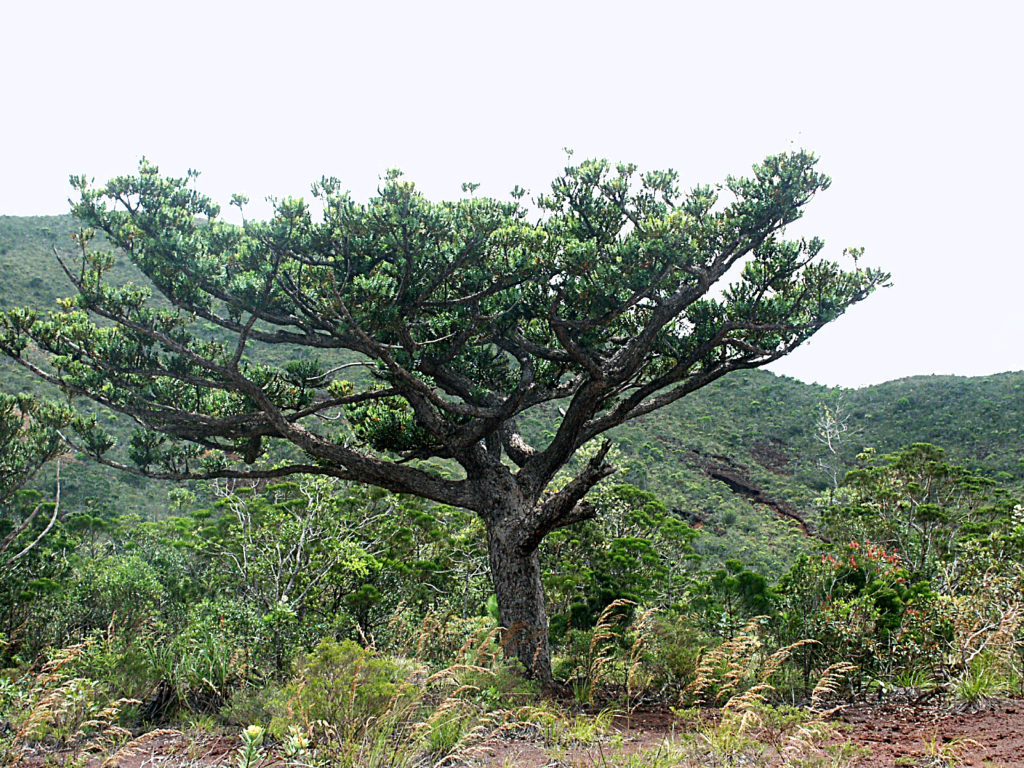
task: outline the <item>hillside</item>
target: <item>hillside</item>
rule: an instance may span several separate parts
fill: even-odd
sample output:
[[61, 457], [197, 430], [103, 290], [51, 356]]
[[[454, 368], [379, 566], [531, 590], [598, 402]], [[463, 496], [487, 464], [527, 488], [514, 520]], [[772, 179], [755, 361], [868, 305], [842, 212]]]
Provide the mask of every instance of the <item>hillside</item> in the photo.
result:
[[[857, 453], [870, 446], [883, 453], [912, 442], [925, 441], [945, 447], [953, 460], [1017, 488], [1024, 487], [1024, 372], [977, 378], [923, 375], [856, 390], [831, 390], [760, 370], [734, 374], [661, 411], [614, 432], [623, 478], [659, 495], [666, 504], [705, 532], [698, 545], [707, 554], [738, 557], [778, 573], [814, 530], [814, 499], [828, 487], [828, 474], [817, 464], [827, 456], [825, 448], [815, 436], [822, 404], [841, 404], [851, 426], [840, 456], [844, 469], [853, 466]], [[24, 304], [45, 309], [71, 289], [52, 254], [54, 245], [65, 251], [76, 223], [68, 216], [49, 217], [0, 217], [0, 309]], [[116, 506], [154, 516], [167, 507], [167, 486], [131, 478], [91, 465], [79, 464], [65, 474], [64, 493], [69, 505]], [[39, 385], [2, 360], [3, 390], [39, 389]], [[111, 275], [119, 279], [139, 279], [131, 265], [121, 262]], [[526, 427], [538, 436], [547, 428], [542, 413]]]
[[[45, 498], [5, 494], [0, 516], [0, 765], [142, 765], [187, 754], [192, 765], [463, 765], [547, 765], [567, 760], [606, 765], [827, 765], [855, 768], [895, 765], [1011, 764], [1021, 748], [1019, 701], [1024, 689], [1024, 512], [1012, 492], [1024, 490], [1024, 372], [983, 377], [919, 376], [857, 390], [830, 389], [759, 370], [731, 375], [611, 434], [615, 480], [591, 491], [598, 519], [552, 531], [538, 550], [552, 685], [544, 691], [507, 648], [518, 627], [503, 620], [481, 519], [464, 510], [322, 477], [256, 484], [160, 484], [64, 456], [34, 480]], [[51, 252], [74, 226], [66, 216], [0, 220], [0, 307], [28, 305], [44, 311], [68, 290]], [[565, 402], [527, 411], [519, 422], [530, 442], [543, 445]], [[2, 456], [9, 475], [33, 440], [22, 433], [23, 412], [6, 407], [3, 440], [23, 440]], [[56, 397], [12, 362], [0, 358], [0, 392], [27, 388]], [[297, 351], [255, 344], [244, 349], [251, 359], [279, 366]], [[132, 424], [96, 410], [123, 453]], [[936, 450], [917, 441], [945, 445], [948, 458], [996, 481], [998, 488], [945, 462]], [[824, 505], [838, 477], [856, 467], [838, 505]], [[115, 280], [142, 279], [123, 261], [115, 266]], [[60, 506], [51, 505], [57, 464], [62, 478]], [[880, 461], [858, 455], [868, 450], [899, 454]], [[435, 457], [439, 473], [463, 469]], [[592, 443], [578, 451], [577, 466], [596, 450]]]

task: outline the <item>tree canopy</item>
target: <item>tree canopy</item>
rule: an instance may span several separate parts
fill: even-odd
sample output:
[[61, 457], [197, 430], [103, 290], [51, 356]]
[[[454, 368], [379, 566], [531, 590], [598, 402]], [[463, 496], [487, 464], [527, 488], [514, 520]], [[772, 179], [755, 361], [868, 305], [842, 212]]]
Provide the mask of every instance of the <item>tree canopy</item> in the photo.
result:
[[[97, 187], [82, 176], [71, 180], [80, 197], [73, 210], [83, 224], [76, 255], [57, 254], [78, 294], [49, 315], [19, 308], [0, 314], [0, 348], [29, 370], [73, 395], [88, 397], [139, 423], [124, 457], [94, 419], [75, 420], [78, 447], [104, 463], [163, 478], [270, 477], [312, 472], [357, 481], [477, 511], [486, 523], [502, 623], [529, 630], [513, 652], [537, 675], [549, 667], [536, 547], [548, 532], [594, 515], [585, 493], [614, 470], [600, 449], [573, 478], [552, 492], [548, 484], [584, 443], [629, 420], [648, 414], [734, 370], [761, 366], [789, 352], [887, 279], [885, 272], [860, 266], [856, 250], [849, 268], [821, 258], [822, 240], [783, 237], [814, 194], [830, 185], [810, 153], [770, 156], [747, 176], [683, 192], [673, 171], [639, 173], [633, 165], [588, 161], [569, 166], [530, 207], [518, 187], [508, 202], [483, 197], [431, 203], [397, 171], [386, 174], [374, 198], [360, 204], [328, 177], [313, 185], [313, 201], [277, 199], [273, 218], [236, 225], [221, 220], [219, 206], [194, 188], [195, 173], [166, 179], [152, 163]], [[117, 256], [91, 244], [97, 230], [145, 274], [151, 285], [112, 285], [105, 277]], [[522, 418], [537, 416], [550, 426], [533, 444], [520, 431]]]

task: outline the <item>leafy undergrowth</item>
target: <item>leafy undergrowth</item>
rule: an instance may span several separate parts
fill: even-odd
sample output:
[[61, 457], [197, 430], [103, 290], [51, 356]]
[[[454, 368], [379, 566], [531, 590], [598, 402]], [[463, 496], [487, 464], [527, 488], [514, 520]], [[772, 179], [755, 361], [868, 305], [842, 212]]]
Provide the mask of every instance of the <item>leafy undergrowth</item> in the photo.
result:
[[[477, 525], [460, 511], [318, 481], [221, 491], [214, 506], [148, 523], [133, 515], [69, 517], [57, 535], [29, 531], [43, 503], [35, 496], [16, 499], [18, 551], [37, 540], [0, 580], [0, 765], [309, 767], [494, 765], [499, 766], [875, 766], [1020, 765], [1003, 743], [1024, 755], [1024, 720], [1013, 709], [1024, 694], [1024, 506], [993, 483], [947, 463], [936, 447], [916, 444], [888, 457], [872, 457], [833, 494], [821, 517], [831, 538], [812, 555], [802, 554], [775, 583], [736, 560], [709, 571], [692, 550], [693, 531], [676, 523], [651, 493], [616, 485], [595, 496], [603, 515], [599, 523], [553, 534], [545, 554], [556, 692], [544, 692], [503, 661], [502, 635]], [[197, 500], [181, 496], [182, 511]]]
[[511, 711], [493, 711], [460, 740], [458, 747], [444, 753], [431, 749], [431, 728], [448, 721], [436, 710], [396, 727], [395, 722], [370, 729], [362, 738], [340, 742], [316, 742], [295, 731], [277, 739], [258, 725], [242, 729], [156, 729], [109, 749], [93, 751], [70, 748], [28, 749], [20, 757], [17, 765], [40, 766], [204, 768], [229, 765], [238, 768], [309, 768], [313, 766], [375, 766], [395, 768], [478, 766], [489, 768], [571, 768], [692, 768], [714, 766], [869, 768], [954, 768], [958, 766], [1019, 767], [1024, 749], [1024, 707], [1013, 701], [1001, 701], [982, 711], [956, 712], [947, 707], [858, 706], [828, 718], [790, 707], [709, 708], [666, 712], [637, 712], [629, 717], [606, 710], [596, 713], [577, 713], [553, 703]]
[[764, 765], [781, 766], [846, 766], [860, 750], [840, 738], [834, 725], [808, 712], [787, 708], [756, 707], [740, 711], [705, 710], [675, 713], [640, 713], [628, 718], [608, 710], [597, 713], [574, 713], [554, 703], [508, 710], [495, 710], [482, 714], [448, 699], [432, 711], [398, 718], [385, 717], [357, 736], [309, 738], [297, 728], [278, 738], [257, 725], [238, 730], [156, 729], [104, 749], [63, 746], [26, 746], [12, 764], [30, 766], [55, 765], [112, 768], [139, 768], [150, 765], [187, 768], [232, 765], [239, 768], [369, 766], [408, 768], [455, 766], [633, 766], [639, 767]]
[[[138, 765], [160, 753], [171, 759], [163, 765], [214, 765], [229, 760], [241, 768], [262, 766], [387, 767], [520, 763], [523, 749], [567, 765], [585, 755], [600, 755], [606, 765], [732, 765], [766, 760], [777, 765], [841, 765], [848, 748], [835, 744], [835, 729], [825, 720], [820, 701], [836, 690], [835, 673], [825, 675], [805, 709], [770, 705], [773, 677], [792, 649], [766, 654], [754, 629], [707, 653], [679, 699], [695, 706], [675, 707], [653, 736], [643, 737], [638, 668], [650, 613], [640, 613], [630, 626], [635, 636], [629, 653], [621, 658], [611, 655], [603, 644], [615, 639], [613, 614], [619, 603], [601, 617], [587, 664], [576, 675], [587, 679], [585, 703], [567, 687], [563, 699], [542, 697], [536, 687], [500, 661], [499, 630], [483, 626], [469, 633], [449, 665], [435, 671], [419, 657], [381, 656], [350, 641], [325, 640], [296, 663], [292, 676], [281, 685], [258, 688], [221, 710], [220, 721], [249, 721], [227, 732], [211, 718], [133, 734], [125, 727], [138, 700], [102, 701], [100, 686], [78, 673], [90, 646], [80, 645], [59, 652], [31, 679], [10, 688], [6, 710], [11, 724], [3, 738], [3, 760], [8, 765], [55, 764], [105, 767]], [[421, 655], [437, 634], [422, 632], [415, 645]], [[624, 668], [625, 687], [615, 685], [617, 668]], [[222, 737], [198, 735], [203, 728]]]
[[[324, 641], [297, 662], [291, 678], [280, 685], [253, 689], [215, 717], [193, 717], [171, 727], [128, 729], [139, 700], [103, 700], [101, 686], [79, 674], [88, 643], [56, 652], [36, 675], [2, 689], [8, 719], [0, 736], [0, 761], [5, 765], [111, 768], [235, 766], [239, 768], [442, 768], [446, 766], [577, 766], [649, 768], [704, 766], [848, 767], [881, 765], [866, 745], [877, 746], [868, 710], [850, 710], [854, 736], [841, 730], [846, 705], [836, 705], [852, 665], [836, 664], [824, 671], [802, 708], [780, 704], [776, 686], [781, 668], [805, 643], [768, 651], [754, 621], [733, 638], [703, 653], [696, 662], [691, 681], [676, 695], [677, 704], [653, 710], [640, 704], [646, 692], [637, 668], [652, 614], [642, 612], [632, 621], [633, 645], [622, 657], [610, 655], [602, 642], [615, 639], [612, 609], [602, 617], [589, 657], [577, 676], [588, 676], [585, 702], [579, 686], [565, 688], [561, 696], [547, 697], [501, 662], [497, 629], [482, 627], [468, 633], [450, 665], [435, 671], [418, 656], [381, 655], [349, 641]], [[967, 735], [973, 714], [962, 712], [952, 735], [914, 726], [905, 710], [903, 733], [916, 739], [904, 752], [889, 750], [883, 753], [907, 766], [953, 766], [989, 748]], [[900, 745], [897, 710], [892, 708], [876, 731], [890, 727], [890, 742]], [[434, 633], [421, 632], [414, 646], [424, 656], [428, 641], [443, 641]], [[930, 711], [934, 724], [948, 708]], [[971, 702], [960, 700], [959, 709], [967, 710]]]

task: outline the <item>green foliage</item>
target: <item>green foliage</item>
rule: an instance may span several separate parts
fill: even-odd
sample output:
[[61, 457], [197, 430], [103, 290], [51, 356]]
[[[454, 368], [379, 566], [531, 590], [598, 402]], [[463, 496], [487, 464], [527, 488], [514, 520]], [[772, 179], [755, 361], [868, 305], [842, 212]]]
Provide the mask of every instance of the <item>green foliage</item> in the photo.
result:
[[40, 659], [41, 667], [37, 673], [25, 675], [12, 686], [8, 680], [2, 688], [13, 689], [20, 708], [4, 713], [9, 716], [7, 732], [0, 737], [0, 759], [7, 765], [21, 765], [29, 755], [31, 748], [41, 744], [74, 744], [85, 751], [95, 750], [122, 741], [130, 732], [121, 725], [127, 711], [137, 702], [120, 698], [112, 698], [105, 683], [76, 674], [77, 658], [89, 649], [89, 643], [51, 652], [46, 659]]
[[942, 450], [927, 444], [914, 444], [852, 472], [824, 518], [834, 542], [817, 557], [803, 557], [779, 584], [780, 599], [779, 628], [783, 639], [813, 638], [819, 644], [800, 648], [806, 682], [813, 666], [828, 659], [843, 659], [860, 667], [859, 678], [885, 690], [897, 680], [918, 680], [971, 689], [993, 679], [972, 666], [976, 658], [999, 659], [1001, 681], [1012, 678], [1016, 650], [1023, 641], [1020, 588], [1024, 581], [1017, 545], [1019, 504], [991, 481], [945, 461]]
[[282, 738], [292, 726], [298, 726], [303, 732], [324, 734], [326, 729], [348, 739], [359, 734], [374, 720], [396, 705], [396, 701], [412, 702], [417, 692], [405, 681], [412, 669], [399, 667], [394, 661], [376, 657], [348, 639], [340, 643], [325, 639], [310, 654], [299, 659], [293, 676], [270, 706], [273, 718], [270, 724], [270, 732]]
[[843, 483], [847, 491], [840, 504], [826, 509], [823, 518], [826, 534], [834, 540], [875, 542], [898, 553], [907, 567], [918, 577], [930, 578], [936, 575], [938, 564], [957, 555], [959, 543], [965, 539], [984, 536], [1008, 520], [1013, 503], [1008, 494], [995, 492], [993, 481], [946, 462], [943, 449], [919, 442], [876, 460], [872, 453], [863, 456], [868, 465], [850, 472]]
[[[10, 498], [34, 475], [43, 464], [57, 456], [66, 446], [59, 434], [59, 429], [66, 426], [72, 417], [69, 409], [24, 394], [15, 396], [0, 393], [0, 512], [5, 511]], [[0, 520], [0, 540], [4, 545], [0, 550], [0, 558], [4, 558], [5, 553], [13, 555], [18, 549], [8, 553], [11, 543], [7, 539], [19, 526], [5, 515]]]
[[872, 546], [863, 549], [856, 541], [842, 555], [824, 554], [817, 558], [803, 558], [779, 583], [778, 631], [784, 643], [812, 639], [814, 644], [801, 646], [797, 652], [806, 686], [812, 682], [813, 671], [824, 669], [831, 662], [840, 660], [857, 665], [865, 679], [887, 677], [908, 663], [914, 664], [935, 653], [935, 628], [914, 619], [935, 597], [928, 582], [909, 583], [907, 570], [901, 569], [899, 558]]
[[[690, 531], [673, 532], [668, 512], [652, 494], [627, 486], [608, 486], [595, 498], [606, 514], [582, 528], [595, 550], [552, 535], [545, 554], [555, 573], [590, 570], [572, 589], [603, 583], [639, 591], [652, 607], [641, 608], [619, 598], [606, 605], [590, 627], [570, 626], [557, 648], [556, 670], [582, 703], [603, 711], [601, 716], [532, 709], [540, 690], [512, 667], [497, 664], [499, 631], [486, 609], [488, 586], [479, 560], [475, 571], [448, 572], [462, 557], [439, 569], [398, 567], [481, 535], [469, 517], [413, 500], [321, 480], [179, 493], [177, 515], [152, 523], [102, 510], [68, 516], [60, 529], [68, 554], [54, 590], [33, 599], [33, 619], [15, 639], [24, 660], [38, 659], [43, 641], [61, 644], [89, 634], [85, 643], [61, 653], [39, 674], [0, 674], [0, 716], [34, 739], [80, 745], [119, 743], [129, 726], [209, 713], [209, 723], [264, 724], [275, 740], [244, 737], [240, 757], [310, 764], [353, 765], [454, 761], [484, 738], [525, 728], [558, 750], [602, 737], [613, 707], [629, 716], [638, 707], [692, 701], [714, 702], [725, 708], [720, 722], [706, 722], [676, 744], [675, 760], [760, 759], [782, 754], [825, 760], [816, 713], [852, 695], [915, 696], [926, 690], [973, 704], [1020, 690], [1024, 660], [1024, 510], [989, 483], [970, 486], [989, 501], [979, 507], [970, 493], [956, 502], [972, 510], [990, 509], [956, 528], [950, 552], [936, 558], [930, 579], [908, 567], [901, 554], [875, 541], [835, 542], [799, 559], [775, 584], [738, 561], [716, 569], [693, 559]], [[321, 577], [300, 608], [290, 612], [264, 594], [276, 580], [267, 569], [271, 550], [294, 550], [304, 524], [308, 539], [362, 563], [371, 552], [375, 567], [346, 567], [343, 578]], [[391, 621], [367, 620], [380, 652], [354, 643], [363, 627], [346, 598], [363, 594], [366, 586], [378, 587]], [[407, 599], [423, 587], [467, 581], [475, 585], [434, 604]], [[904, 468], [888, 459], [874, 477], [883, 501]], [[630, 564], [609, 541], [646, 541]], [[254, 578], [240, 579], [234, 561], [251, 552]], [[811, 714], [773, 705], [780, 699], [808, 702]], [[0, 748], [15, 756], [26, 742], [7, 736]], [[864, 488], [858, 502], [868, 510], [875, 502]], [[736, 627], [736, 622], [759, 613], [765, 617]], [[927, 452], [918, 445], [898, 453]]]
[[70, 636], [87, 634], [105, 628], [113, 623], [130, 631], [141, 627], [153, 614], [157, 606], [163, 604], [167, 596], [155, 567], [137, 554], [126, 557], [113, 556], [90, 559], [83, 562], [74, 584], [65, 594], [65, 611], [70, 609], [73, 613], [64, 613]]
[[[692, 456], [728, 455], [769, 495], [788, 501], [813, 522], [816, 514], [811, 501], [828, 486], [817, 462], [822, 453], [813, 429], [822, 402], [832, 402], [834, 391], [760, 371], [738, 371], [650, 415], [616, 429], [616, 443], [628, 460], [617, 477], [656, 494], [667, 507], [704, 518], [704, 534], [695, 545], [700, 553], [721, 561], [734, 556], [773, 577], [785, 571], [795, 554], [808, 550], [807, 544], [773, 516], [699, 471]], [[971, 379], [943, 376], [916, 377], [844, 393], [852, 437], [841, 458], [843, 470], [854, 467], [857, 453], [871, 445], [884, 454], [908, 443], [925, 441], [945, 446], [951, 463], [962, 464], [975, 473], [1009, 475], [1000, 481], [1012, 488], [1024, 484], [1024, 464], [1019, 449], [1024, 421], [1024, 374], [1001, 374]], [[0, 216], [0, 306], [28, 305], [43, 312], [73, 289], [53, 257], [52, 246], [62, 247], [79, 228], [70, 216], [22, 218]], [[62, 493], [70, 509], [92, 500], [119, 499], [121, 506], [146, 516], [166, 509], [166, 484], [130, 477], [92, 463], [65, 468]], [[305, 353], [289, 357], [282, 348], [251, 342], [262, 358], [273, 360], [297, 382], [331, 368], [330, 358], [316, 362]], [[114, 283], [146, 281], [125, 254], [116, 251], [108, 279]], [[43, 393], [41, 384], [10, 363], [0, 362], [8, 388]], [[101, 415], [100, 422], [122, 447], [128, 445], [132, 427]], [[549, 425], [537, 414], [524, 414], [523, 432], [533, 442]], [[332, 397], [353, 394], [353, 382], [331, 378]], [[32, 487], [52, 492], [52, 472], [45, 467]], [[345, 369], [349, 378], [365, 368]]]
[[[560, 672], [586, 702], [676, 701], [719, 647], [717, 674], [734, 667], [745, 691], [758, 690], [758, 671], [784, 648], [769, 683], [790, 698], [810, 697], [820, 674], [842, 662], [858, 665], [834, 695], [930, 689], [972, 702], [1020, 689], [1024, 664], [1024, 513], [1012, 497], [1024, 476], [1019, 451], [1024, 395], [1021, 373], [975, 379], [921, 377], [841, 394], [851, 429], [828, 470], [853, 469], [845, 486], [814, 502], [832, 486], [815, 433], [822, 402], [834, 409], [839, 393], [757, 371], [740, 371], [613, 433], [620, 483], [589, 494], [598, 517], [553, 531], [541, 545]], [[342, 731], [385, 741], [398, 731], [364, 727], [384, 706], [420, 706], [406, 684], [424, 680], [409, 664], [339, 642], [354, 639], [422, 660], [435, 670], [456, 662], [466, 667], [442, 676], [458, 701], [438, 716], [417, 711], [427, 751], [438, 756], [464, 742], [489, 711], [536, 697], [509, 667], [495, 668], [498, 607], [486, 571], [486, 532], [479, 516], [454, 506], [325, 479], [262, 483], [219, 481], [179, 490], [172, 505], [152, 484], [61, 460], [62, 510], [42, 540], [7, 571], [0, 585], [0, 653], [5, 667], [38, 665], [45, 648], [90, 641], [65, 668], [67, 719], [38, 731], [60, 739], [117, 697], [139, 699], [125, 715], [154, 723], [185, 713], [216, 713], [239, 725], [279, 718], [277, 734], [288, 739], [288, 702], [312, 709], [333, 707]], [[596, 163], [572, 168], [553, 196], [545, 237], [521, 222], [505, 232], [500, 204], [429, 204], [398, 177], [367, 207], [338, 198], [333, 224], [359, 225], [368, 272], [343, 289], [373, 307], [362, 321], [389, 339], [396, 363], [430, 386], [438, 381], [402, 349], [397, 323], [423, 296], [390, 306], [379, 297], [399, 292], [402, 260], [380, 255], [397, 243], [370, 242], [369, 213], [430, 224], [418, 243], [432, 242], [425, 265], [450, 260], [452, 243], [436, 236], [454, 219], [489, 234], [514, 286], [479, 270], [440, 290], [454, 294], [488, 285], [491, 310], [521, 300], [524, 339], [553, 344], [537, 312], [546, 297], [525, 287], [532, 275], [564, 270], [566, 291], [581, 315], [605, 311], [622, 297], [602, 279], [644, 279], [642, 256], [679, 221], [632, 244], [604, 239], [598, 226], [588, 242], [560, 251], [550, 242], [582, 233], [582, 215], [614, 223], [615, 171]], [[445, 455], [422, 461], [438, 445], [387, 363], [332, 350], [306, 351], [250, 339], [239, 361], [240, 371], [285, 411], [335, 402], [312, 430], [332, 444], [422, 470], [425, 481], [460, 481], [464, 472]], [[233, 433], [209, 453], [153, 432], [131, 433], [108, 414], [46, 405], [37, 394], [5, 397], [3, 538], [30, 518], [8, 553], [36, 538], [57, 508], [34, 488], [52, 489], [55, 465], [44, 463], [56, 427], [68, 426], [85, 454], [128, 457], [151, 471], [203, 469], [254, 456], [259, 471], [275, 472], [293, 462], [326, 462], [268, 438]], [[164, 365], [167, 381], [154, 382], [153, 396], [164, 405], [195, 397], [196, 409], [248, 419], [255, 405], [237, 392], [187, 390], [175, 376], [197, 375], [192, 352], [219, 363], [235, 354], [225, 328], [175, 310], [167, 297], [115, 285], [133, 268], [116, 252], [83, 254], [76, 264], [87, 297], [118, 307], [187, 346], [185, 352], [86, 322], [79, 297], [38, 328], [64, 334], [117, 362]], [[170, 221], [189, 233], [177, 257], [198, 268], [199, 285], [225, 291], [208, 305], [235, 322], [266, 283], [265, 257], [285, 243], [327, 241], [325, 221], [306, 229], [303, 206], [284, 200], [277, 220], [240, 230], [218, 223]], [[468, 392], [478, 405], [499, 387], [515, 387], [519, 364], [475, 338], [453, 357], [480, 388]], [[771, 498], [787, 502], [832, 541], [819, 545], [720, 479], [723, 466]], [[561, 398], [521, 412], [521, 437], [541, 446], [553, 439]], [[0, 676], [0, 718], [20, 717], [30, 708], [31, 678]], [[156, 264], [156, 251], [131, 255], [150, 264], [172, 297], [199, 302], [196, 286]], [[444, 346], [468, 310], [451, 307], [416, 330]], [[66, 348], [54, 362], [73, 381], [104, 385]], [[748, 284], [770, 284], [765, 266], [793, 257], [780, 245], [742, 275]], [[730, 656], [749, 618], [765, 614], [755, 651]], [[0, 273], [4, 306], [28, 279], [28, 267]], [[551, 386], [570, 375], [551, 360], [538, 364], [536, 377]], [[596, 349], [608, 349], [613, 337], [598, 330], [577, 335]], [[623, 611], [601, 626], [602, 611], [626, 599], [643, 606]], [[308, 263], [293, 276], [312, 282], [331, 269]], [[501, 337], [504, 320], [493, 314], [476, 328]], [[728, 299], [752, 312], [750, 291], [740, 286]], [[42, 314], [11, 312], [11, 324], [36, 324]], [[695, 318], [728, 311], [723, 304], [694, 306]], [[473, 422], [465, 413], [444, 416], [456, 431]], [[781, 713], [763, 721], [780, 732], [790, 726]], [[617, 333], [635, 330], [636, 319], [622, 316]], [[684, 353], [667, 341], [660, 360]], [[364, 685], [369, 699], [340, 696]], [[542, 254], [534, 265], [522, 256], [532, 247]], [[551, 485], [559, 490], [572, 480], [568, 472]], [[587, 188], [601, 195], [571, 200]], [[566, 466], [582, 472], [587, 457]]]
[[[313, 186], [319, 215], [302, 199], [275, 199], [272, 219], [233, 225], [219, 220], [220, 207], [193, 187], [197, 172], [170, 179], [144, 159], [135, 173], [97, 186], [82, 175], [70, 179], [79, 197], [72, 210], [84, 226], [72, 237], [78, 251], [56, 257], [77, 292], [48, 313], [21, 307], [0, 312], [0, 350], [42, 381], [134, 420], [141, 427], [121, 443], [95, 419], [76, 420], [77, 449], [109, 466], [170, 479], [275, 478], [296, 474], [329, 475], [472, 510], [488, 525], [488, 544], [517, 539], [490, 559], [503, 621], [530, 628], [510, 651], [533, 672], [549, 678], [545, 611], [536, 568], [517, 570], [516, 557], [531, 557], [547, 533], [591, 516], [583, 496], [614, 469], [603, 450], [570, 481], [545, 498], [553, 480], [579, 449], [603, 432], [659, 409], [730, 372], [757, 367], [786, 354], [888, 279], [882, 270], [861, 267], [855, 251], [849, 269], [823, 259], [820, 239], [785, 240], [784, 230], [830, 182], [811, 153], [797, 151], [765, 158], [748, 176], [682, 193], [673, 171], [637, 174], [636, 166], [592, 160], [569, 166], [535, 202], [543, 217], [534, 223], [518, 197], [509, 202], [480, 198], [434, 203], [395, 170], [366, 204], [356, 204], [333, 178]], [[540, 412], [555, 431], [530, 446], [517, 421]], [[146, 280], [119, 284], [109, 279], [118, 260], [118, 248]], [[529, 572], [533, 605], [513, 598], [509, 576]], [[335, 374], [354, 364], [370, 374], [350, 387]], [[730, 273], [739, 277], [718, 292], [711, 288]], [[359, 603], [372, 603], [378, 594], [366, 588]]]
[[549, 534], [542, 551], [546, 588], [550, 603], [552, 635], [560, 639], [571, 629], [590, 630], [607, 606], [618, 600], [656, 604], [669, 604], [680, 597], [693, 570], [693, 542], [697, 534], [661, 503], [653, 494], [625, 484], [598, 488], [591, 498], [598, 510], [596, 520]]
[[690, 616], [677, 608], [655, 616], [650, 626], [650, 632], [642, 647], [642, 668], [649, 680], [646, 693], [662, 695], [669, 701], [677, 702], [683, 690], [693, 683], [702, 654], [714, 643], [714, 638], [702, 632]]
[[773, 592], [767, 580], [762, 574], [746, 569], [741, 561], [729, 558], [723, 567], [701, 577], [693, 584], [691, 597], [687, 602], [700, 618], [703, 629], [715, 635], [731, 638], [753, 618], [772, 612]]
[[362, 404], [346, 406], [345, 412], [357, 437], [378, 451], [406, 452], [426, 443], [430, 439], [426, 431], [416, 424], [412, 409], [397, 397], [376, 399]]
[[1014, 692], [1007, 689], [1005, 676], [1000, 675], [999, 662], [989, 654], [982, 653], [975, 657], [959, 677], [955, 680], [953, 690], [956, 697], [960, 700], [970, 705], [976, 705], [988, 698]]

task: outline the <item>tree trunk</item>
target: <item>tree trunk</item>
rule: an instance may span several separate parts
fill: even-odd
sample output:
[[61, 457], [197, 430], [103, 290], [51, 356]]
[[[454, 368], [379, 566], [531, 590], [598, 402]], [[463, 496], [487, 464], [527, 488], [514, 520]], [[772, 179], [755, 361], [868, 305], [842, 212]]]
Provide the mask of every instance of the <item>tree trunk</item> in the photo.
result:
[[520, 661], [528, 676], [539, 681], [545, 687], [553, 685], [546, 606], [537, 547], [529, 549], [524, 545], [530, 533], [522, 527], [523, 516], [515, 515], [487, 523], [490, 570], [496, 594], [501, 624], [506, 629], [502, 641], [506, 658]]

